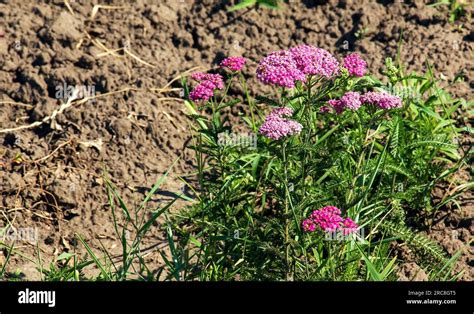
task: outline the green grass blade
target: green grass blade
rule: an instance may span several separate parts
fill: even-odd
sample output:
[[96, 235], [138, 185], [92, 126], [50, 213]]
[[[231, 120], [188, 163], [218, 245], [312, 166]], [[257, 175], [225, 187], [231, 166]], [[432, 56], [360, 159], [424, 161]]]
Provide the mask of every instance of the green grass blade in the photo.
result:
[[102, 275], [104, 276], [106, 280], [111, 281], [111, 278], [108, 273], [105, 269], [102, 264], [89, 246], [79, 234], [76, 234], [79, 240], [83, 245], [87, 251], [89, 255], [90, 255], [94, 262], [100, 270]]

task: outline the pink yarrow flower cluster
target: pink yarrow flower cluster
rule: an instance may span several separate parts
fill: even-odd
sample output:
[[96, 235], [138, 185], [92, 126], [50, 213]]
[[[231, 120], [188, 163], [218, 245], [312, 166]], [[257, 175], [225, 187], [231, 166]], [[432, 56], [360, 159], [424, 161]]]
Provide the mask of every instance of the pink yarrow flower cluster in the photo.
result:
[[332, 206], [327, 206], [319, 210], [313, 211], [309, 218], [313, 221], [315, 225], [320, 227], [322, 229], [327, 232], [331, 232], [336, 230], [340, 227], [340, 223], [341, 223], [343, 219], [340, 215], [341, 214], [340, 210], [336, 207]]
[[318, 227], [327, 232], [332, 232], [340, 230], [346, 235], [354, 232], [358, 229], [358, 225], [350, 218], [342, 218], [340, 209], [334, 206], [327, 206], [317, 210], [313, 211], [309, 217], [302, 222], [302, 227], [305, 232], [314, 232]]
[[265, 84], [275, 85], [288, 88], [293, 88], [296, 81], [306, 81], [305, 75], [299, 70], [295, 61], [292, 55], [289, 51], [282, 50], [270, 53], [268, 56], [261, 60], [257, 68], [257, 78]]
[[289, 117], [293, 115], [293, 109], [286, 107], [274, 109], [266, 118], [264, 122], [259, 129], [259, 133], [271, 139], [275, 140], [301, 132], [302, 128], [303, 128], [301, 124], [293, 120], [288, 119], [283, 117]]
[[196, 101], [208, 101], [214, 94], [215, 89], [224, 89], [224, 82], [222, 76], [218, 74], [212, 74], [208, 73], [196, 72], [191, 75], [191, 78], [199, 82], [199, 84], [190, 92], [189, 96], [191, 100]]
[[225, 67], [234, 72], [240, 71], [242, 69], [246, 62], [246, 59], [242, 57], [229, 57], [222, 60], [222, 62], [220, 64], [221, 67]]
[[337, 100], [330, 100], [329, 99], [328, 104], [332, 106], [338, 114], [342, 113], [345, 109], [347, 109], [355, 111], [359, 109], [362, 104], [361, 99], [361, 95], [357, 92], [348, 92], [342, 96], [341, 99]]
[[342, 222], [342, 228], [343, 232], [345, 235], [356, 232], [359, 227], [351, 218], [347, 217]]
[[307, 45], [300, 45], [287, 50], [283, 50], [270, 53], [268, 56], [261, 60], [257, 69], [257, 78], [265, 84], [275, 85], [288, 88], [293, 88], [297, 81], [306, 82], [307, 75], [319, 75], [329, 78], [339, 73], [339, 63], [329, 52], [323, 49]]
[[346, 68], [351, 76], [355, 76], [360, 77], [364, 76], [367, 71], [367, 64], [358, 54], [354, 53], [350, 54], [344, 58], [344, 62], [343, 67]]
[[371, 105], [375, 105], [383, 109], [387, 109], [400, 108], [402, 107], [402, 102], [400, 98], [396, 96], [390, 94], [386, 92], [367, 92], [361, 97], [361, 101], [364, 103]]
[[[348, 92], [342, 96], [341, 99], [332, 99], [327, 102], [329, 106], [333, 107], [338, 114], [342, 113], [346, 109], [355, 111], [359, 109], [362, 104], [374, 105], [386, 110], [391, 109], [398, 108], [402, 107], [402, 102], [400, 98], [396, 96], [389, 94], [385, 92], [368, 92], [362, 95], [357, 92]], [[320, 108], [320, 112], [324, 113], [329, 111], [328, 106], [324, 106]]]
[[339, 70], [339, 64], [337, 60], [327, 51], [323, 49], [308, 45], [299, 45], [289, 50], [291, 54], [297, 65], [298, 69], [306, 75], [318, 75], [323, 76], [328, 78], [338, 74]]

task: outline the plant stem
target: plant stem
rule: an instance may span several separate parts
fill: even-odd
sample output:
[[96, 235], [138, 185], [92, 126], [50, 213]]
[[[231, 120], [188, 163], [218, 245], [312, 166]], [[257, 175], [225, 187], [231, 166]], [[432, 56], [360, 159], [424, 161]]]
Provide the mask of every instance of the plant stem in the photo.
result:
[[285, 217], [285, 239], [286, 253], [285, 255], [287, 271], [286, 276], [286, 280], [290, 280], [291, 277], [290, 272], [290, 257], [289, 250], [290, 252], [289, 239], [289, 221], [288, 217], [289, 213], [288, 206], [288, 196], [289, 198], [288, 181], [287, 165], [286, 154], [286, 144], [285, 142], [282, 146], [282, 153], [284, 169], [284, 175], [285, 197], [284, 195], [285, 203], [285, 209], [284, 213]]
[[256, 131], [256, 125], [255, 121], [253, 103], [251, 100], [250, 96], [245, 79], [242, 73], [240, 73], [241, 82], [245, 93], [251, 116], [252, 120], [252, 129], [255, 133]]
[[223, 94], [221, 99], [217, 106], [217, 108], [219, 108], [221, 104], [222, 104], [226, 97], [230, 88], [234, 75], [232, 73], [232, 75], [229, 79], [225, 89], [224, 94]]

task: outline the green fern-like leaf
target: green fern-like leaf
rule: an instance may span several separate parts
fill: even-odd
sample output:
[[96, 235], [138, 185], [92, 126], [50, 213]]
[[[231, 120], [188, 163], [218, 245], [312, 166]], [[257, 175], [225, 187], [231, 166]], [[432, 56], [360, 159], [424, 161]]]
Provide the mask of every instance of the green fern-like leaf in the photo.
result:
[[432, 257], [437, 261], [445, 263], [447, 259], [446, 255], [441, 247], [422, 234], [416, 233], [412, 230], [406, 226], [398, 224], [389, 221], [385, 221], [380, 225], [393, 236], [399, 237], [408, 245], [415, 250], [426, 254]]
[[411, 174], [410, 173], [407, 169], [403, 168], [403, 167], [392, 164], [388, 164], [384, 166], [387, 168], [387, 169], [403, 175], [409, 178], [410, 178]]

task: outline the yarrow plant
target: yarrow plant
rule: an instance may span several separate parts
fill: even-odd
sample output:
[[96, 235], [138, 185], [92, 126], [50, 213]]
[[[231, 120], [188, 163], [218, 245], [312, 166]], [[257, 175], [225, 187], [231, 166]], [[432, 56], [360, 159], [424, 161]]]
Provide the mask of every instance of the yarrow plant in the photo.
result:
[[[170, 217], [168, 210], [175, 200], [151, 212], [144, 208], [159, 188], [168, 172], [151, 188], [144, 201], [133, 213], [125, 204], [109, 180], [105, 180], [117, 235], [123, 251], [120, 266], [108, 253], [102, 262], [79, 237], [92, 259], [77, 264], [75, 255], [66, 253], [65, 268], [57, 269], [56, 262], [49, 271], [42, 267], [42, 275], [54, 280], [79, 280], [83, 267], [95, 263], [101, 271], [98, 280], [124, 280], [128, 278], [180, 280], [357, 280], [397, 280], [396, 269], [399, 257], [392, 250], [401, 242], [410, 248], [418, 265], [424, 269], [430, 280], [458, 280], [460, 275], [452, 271], [457, 254], [451, 257], [432, 241], [411, 229], [410, 225], [430, 223], [423, 217], [431, 217], [444, 206], [459, 206], [454, 200], [470, 183], [458, 185], [452, 177], [460, 167], [467, 167], [470, 154], [457, 144], [460, 128], [451, 114], [468, 106], [465, 101], [452, 98], [438, 86], [434, 73], [407, 75], [388, 58], [383, 72], [387, 80], [381, 80], [369, 74], [363, 57], [353, 53], [342, 59], [321, 48], [303, 44], [263, 56], [255, 70], [258, 81], [276, 88], [267, 94], [252, 97], [242, 70], [247, 63], [245, 57], [225, 57], [216, 73], [194, 72], [189, 79], [194, 87], [190, 89], [186, 78], [182, 79], [186, 107], [192, 120], [192, 136], [188, 148], [194, 150], [197, 176], [189, 175], [182, 179], [190, 190], [178, 196], [191, 204]], [[160, 253], [165, 265], [156, 271], [148, 268], [141, 253], [141, 241], [160, 216], [164, 214], [169, 250]], [[431, 192], [440, 182], [454, 188], [439, 201], [434, 202]], [[241, 143], [239, 134], [248, 134], [253, 141]], [[125, 236], [130, 230], [136, 230], [132, 241]], [[400, 88], [414, 93], [399, 95]], [[234, 93], [243, 89], [244, 95]]]
[[[406, 239], [408, 246], [420, 236], [413, 236], [405, 223], [406, 217], [433, 205], [429, 194], [436, 182], [452, 173], [441, 166], [461, 160], [450, 141], [456, 135], [449, 119], [442, 123], [434, 109], [436, 96], [429, 94], [422, 105], [416, 99], [389, 93], [397, 90], [396, 85], [414, 84], [388, 59], [385, 73], [390, 83], [386, 84], [368, 73], [368, 63], [356, 52], [340, 58], [321, 48], [303, 44], [288, 49], [271, 52], [260, 59], [254, 73], [259, 82], [274, 87], [276, 91], [251, 98], [242, 70], [246, 63], [244, 57], [227, 57], [219, 64], [223, 74], [194, 73], [191, 77], [199, 83], [188, 95], [186, 105], [196, 122], [193, 143], [198, 171], [195, 204], [179, 217], [187, 217], [176, 224], [189, 224], [193, 227], [180, 228], [183, 238], [188, 239], [199, 265], [199, 277], [204, 280], [241, 279], [351, 280], [388, 278], [394, 267], [393, 257], [387, 255], [390, 243], [384, 238], [392, 237]], [[228, 114], [238, 111], [242, 123], [238, 125], [239, 131], [246, 128], [255, 134], [258, 142], [251, 148], [234, 145], [219, 145], [219, 140], [235, 126]], [[444, 260], [441, 253], [427, 240], [416, 240], [417, 250], [425, 250], [439, 262]], [[330, 241], [324, 236], [333, 232], [350, 235], [362, 228], [370, 231], [355, 243], [355, 237], [343, 237], [337, 241]], [[427, 80], [413, 87], [427, 93], [434, 82]], [[240, 83], [245, 95], [228, 95], [231, 87]], [[231, 108], [240, 102], [244, 106], [237, 109]]]
[[[458, 184], [457, 170], [472, 165], [472, 150], [458, 145], [461, 132], [470, 132], [469, 127], [460, 127], [453, 113], [466, 110], [473, 103], [453, 98], [439, 86], [430, 66], [425, 75], [403, 73], [403, 67], [386, 59], [385, 81], [368, 74], [366, 62], [358, 54], [349, 54], [342, 60], [323, 49], [305, 44], [263, 55], [256, 69], [256, 77], [261, 83], [276, 87], [274, 91], [252, 97], [242, 70], [246, 63], [245, 57], [228, 57], [220, 63], [219, 73], [193, 73], [190, 78], [194, 88], [190, 89], [186, 76], [182, 80], [186, 106], [191, 120], [192, 137], [187, 148], [193, 149], [195, 160], [188, 159], [197, 171], [180, 178], [189, 189], [177, 196], [190, 204], [177, 213], [167, 211], [177, 199], [148, 211], [151, 201], [176, 161], [151, 189], [138, 208], [128, 208], [109, 178], [104, 178], [117, 237], [121, 241], [122, 259], [118, 264], [114, 253], [99, 259], [82, 238], [77, 237], [91, 257], [82, 262], [69, 252], [61, 254], [48, 270], [40, 265], [41, 275], [50, 280], [82, 280], [84, 267], [95, 264], [100, 271], [97, 280], [193, 280], [343, 280], [398, 280], [396, 273], [399, 257], [392, 251], [402, 242], [430, 280], [458, 280], [462, 274], [453, 271], [458, 252], [451, 256], [431, 240], [412, 229], [412, 225], [428, 226], [433, 216], [445, 207], [454, 210], [460, 206], [456, 199], [463, 191], [472, 187], [472, 182]], [[165, 230], [169, 248], [160, 252], [165, 264], [157, 270], [145, 266], [142, 240], [163, 214]], [[431, 194], [440, 183], [452, 189], [439, 200]], [[248, 134], [253, 141], [241, 143], [239, 134]], [[0, 244], [9, 255], [18, 248]], [[0, 271], [0, 277], [7, 278], [5, 264]], [[400, 87], [413, 93], [400, 95]], [[243, 95], [235, 93], [243, 89]]]

